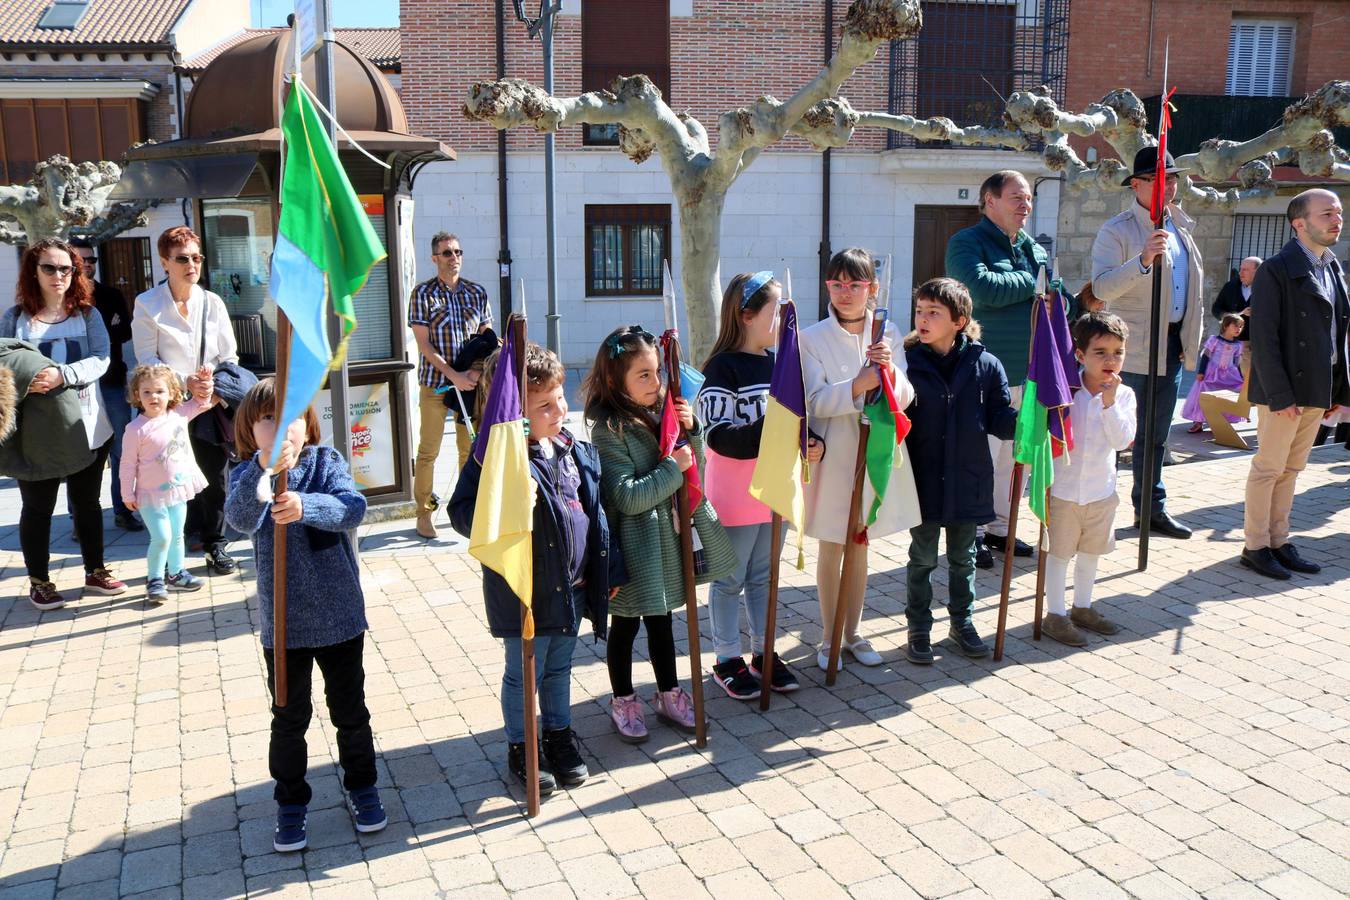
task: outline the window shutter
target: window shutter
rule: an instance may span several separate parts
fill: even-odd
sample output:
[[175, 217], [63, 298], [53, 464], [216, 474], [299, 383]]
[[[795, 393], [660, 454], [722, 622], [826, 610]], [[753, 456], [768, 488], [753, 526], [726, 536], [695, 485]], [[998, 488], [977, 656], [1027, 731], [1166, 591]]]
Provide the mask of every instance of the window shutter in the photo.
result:
[[661, 91], [666, 100], [670, 102], [670, 0], [587, 0], [582, 6], [582, 90], [587, 91], [606, 89], [616, 76], [646, 74]]
[[1232, 96], [1288, 96], [1291, 88], [1290, 75], [1297, 23], [1286, 20], [1234, 20], [1230, 27], [1230, 45], [1227, 84], [1227, 93]]

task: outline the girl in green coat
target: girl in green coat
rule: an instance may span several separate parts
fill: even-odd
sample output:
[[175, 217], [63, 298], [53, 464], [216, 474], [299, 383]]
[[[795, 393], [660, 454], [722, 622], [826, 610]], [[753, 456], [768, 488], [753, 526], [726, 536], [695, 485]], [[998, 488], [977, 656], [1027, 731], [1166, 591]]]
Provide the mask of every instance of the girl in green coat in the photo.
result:
[[[652, 701], [658, 716], [676, 728], [693, 733], [695, 721], [690, 697], [678, 683], [671, 611], [684, 603], [684, 576], [672, 502], [689, 468], [702, 460], [703, 438], [690, 406], [684, 399], [675, 401], [676, 412], [690, 439], [688, 444], [662, 456], [657, 435], [664, 398], [656, 338], [637, 325], [615, 330], [603, 341], [583, 388], [592, 441], [601, 458], [601, 484], [609, 522], [618, 535], [631, 578], [611, 601], [607, 659], [613, 695], [610, 712], [614, 727], [622, 739], [633, 744], [647, 740], [643, 709], [632, 684], [632, 648], [640, 625], [644, 625], [658, 689]], [[705, 562], [695, 581], [701, 584], [727, 575], [735, 565], [735, 552], [706, 497], [694, 511], [694, 528]]]

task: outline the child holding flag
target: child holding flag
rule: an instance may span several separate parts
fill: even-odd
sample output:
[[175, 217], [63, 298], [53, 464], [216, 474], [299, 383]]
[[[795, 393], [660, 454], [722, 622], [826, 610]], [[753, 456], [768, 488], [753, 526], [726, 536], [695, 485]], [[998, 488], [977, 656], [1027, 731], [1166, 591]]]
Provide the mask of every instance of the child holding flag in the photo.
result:
[[[819, 668], [829, 670], [829, 636], [838, 603], [845, 603], [846, 614], [841, 650], [848, 650], [858, 663], [874, 667], [883, 663], [880, 654], [858, 633], [866, 584], [867, 552], [855, 553], [855, 592], [839, 598], [844, 551], [850, 528], [848, 517], [860, 429], [859, 422], [868, 392], [882, 386], [878, 366], [889, 367], [899, 408], [909, 405], [914, 393], [906, 376], [904, 358], [892, 359], [892, 349], [900, 337], [893, 323], [887, 322], [880, 340], [871, 344], [873, 311], [880, 286], [871, 254], [860, 247], [837, 252], [828, 265], [826, 275], [830, 301], [829, 316], [799, 334], [806, 388], [807, 409], [813, 426], [830, 451], [806, 484], [806, 521], [803, 533], [819, 540], [817, 585], [824, 637], [816, 655]], [[899, 446], [900, 466], [890, 473], [888, 489], [877, 490], [870, 479], [864, 483], [863, 513], [869, 535], [883, 536], [909, 527], [919, 521], [915, 482], [904, 446]]]
[[[695, 732], [695, 717], [691, 698], [678, 683], [671, 611], [685, 604], [685, 576], [672, 501], [703, 449], [703, 436], [689, 404], [683, 399], [669, 403], [662, 384], [656, 338], [638, 325], [617, 328], [602, 343], [584, 383], [585, 413], [600, 460], [603, 495], [628, 568], [629, 580], [612, 599], [607, 658], [613, 697], [609, 714], [621, 739], [634, 744], [648, 739], [644, 713], [632, 683], [632, 652], [639, 625], [645, 625], [657, 690], [653, 703], [658, 717], [682, 731]], [[703, 497], [694, 508], [695, 550], [701, 549], [704, 565], [695, 578], [700, 585], [729, 574], [737, 564], [735, 552], [712, 506]], [[662, 454], [663, 420], [676, 417], [689, 435], [689, 442]]]
[[[771, 350], [778, 341], [775, 325], [782, 288], [770, 271], [737, 274], [724, 292], [719, 335], [703, 371], [706, 379], [698, 396], [698, 408], [705, 427], [706, 455], [705, 490], [737, 553], [737, 567], [731, 574], [713, 583], [709, 598], [709, 614], [716, 658], [713, 679], [733, 699], [748, 700], [759, 698], [767, 612], [770, 560], [782, 547], [771, 547], [771, 509], [750, 495], [750, 486], [760, 448], [774, 362]], [[800, 684], [775, 653], [772, 672], [772, 689], [781, 693], [797, 690]], [[748, 667], [741, 652], [740, 609], [744, 605], [750, 629], [752, 659]], [[808, 463], [815, 464], [824, 455], [824, 445], [813, 436], [809, 441]]]
[[[590, 619], [594, 634], [605, 637], [609, 600], [626, 578], [618, 547], [614, 545], [600, 495], [600, 458], [592, 445], [577, 439], [562, 425], [568, 411], [564, 390], [565, 370], [555, 355], [534, 343], [527, 343], [525, 356], [529, 470], [535, 499], [533, 507], [531, 611], [535, 627], [534, 646], [541, 723], [539, 784], [541, 796], [552, 793], [559, 784], [569, 787], [583, 783], [589, 774], [571, 726], [570, 686], [573, 654], [583, 616]], [[490, 632], [504, 641], [505, 657], [501, 703], [508, 744], [508, 769], [524, 785], [526, 778], [521, 602], [502, 575], [485, 565], [483, 569], [483, 591]], [[452, 526], [466, 537], [472, 537], [474, 517], [485, 479], [483, 464], [476, 453], [470, 455], [460, 475], [448, 509]], [[498, 351], [486, 360], [479, 397], [487, 397], [502, 354]]]
[[[225, 508], [226, 521], [239, 532], [252, 536], [256, 569], [258, 605], [269, 689], [275, 697], [273, 577], [274, 525], [286, 525], [286, 658], [289, 683], [285, 707], [273, 704], [268, 768], [276, 783], [273, 794], [278, 806], [273, 848], [280, 852], [302, 850], [307, 844], [306, 819], [311, 790], [305, 779], [308, 757], [305, 736], [311, 717], [312, 665], [317, 664], [324, 678], [325, 699], [334, 725], [348, 808], [358, 833], [380, 832], [388, 823], [376, 786], [375, 750], [364, 690], [363, 647], [367, 623], [357, 561], [347, 533], [361, 523], [367, 506], [342, 456], [334, 448], [320, 445], [320, 422], [312, 404], [279, 434], [275, 379], [266, 377], [246, 394], [236, 414], [236, 446], [242, 462], [233, 470]], [[277, 441], [282, 441], [272, 471], [287, 473], [286, 491], [263, 503], [257, 491]]]
[[1017, 422], [1003, 365], [979, 341], [979, 326], [972, 318], [972, 300], [965, 286], [952, 278], [933, 278], [916, 289], [915, 331], [905, 339], [905, 354], [915, 399], [908, 411], [913, 425], [908, 437], [923, 522], [912, 528], [907, 571], [907, 660], [923, 666], [934, 662], [931, 640], [933, 590], [930, 578], [938, 563], [938, 540], [945, 529], [949, 576], [949, 638], [961, 654], [977, 659], [989, 653], [972, 620], [977, 525], [993, 521], [993, 465], [988, 449], [988, 436], [1011, 441]]
[[[1072, 328], [1075, 354], [1082, 367], [1082, 388], [1074, 394], [1069, 416], [1073, 424], [1074, 451], [1054, 457], [1054, 476], [1048, 502], [1049, 555], [1046, 561], [1046, 594], [1048, 610], [1042, 624], [1044, 635], [1070, 646], [1084, 646], [1087, 642], [1079, 628], [1105, 635], [1115, 634], [1119, 628], [1090, 607], [1098, 557], [1114, 548], [1113, 518], [1119, 501], [1116, 491], [1116, 453], [1131, 445], [1136, 433], [1136, 406], [1134, 393], [1121, 380], [1129, 330], [1118, 316], [1096, 311], [1079, 319]], [[1073, 610], [1066, 615], [1066, 580], [1069, 558], [1076, 555]]]

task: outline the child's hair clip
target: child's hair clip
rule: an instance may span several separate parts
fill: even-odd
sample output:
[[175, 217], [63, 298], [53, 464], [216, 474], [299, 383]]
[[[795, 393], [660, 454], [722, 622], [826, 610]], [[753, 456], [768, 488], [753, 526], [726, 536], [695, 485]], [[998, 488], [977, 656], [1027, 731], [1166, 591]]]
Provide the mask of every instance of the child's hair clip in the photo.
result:
[[762, 270], [751, 275], [742, 285], [742, 296], [739, 308], [744, 309], [753, 295], [763, 288], [767, 283], [774, 279], [774, 272], [767, 270]]
[[625, 338], [636, 336], [646, 341], [655, 341], [654, 336], [647, 332], [643, 326], [635, 324], [614, 332], [605, 339], [605, 345], [609, 352], [609, 359], [615, 359], [627, 350], [634, 349], [623, 343]]

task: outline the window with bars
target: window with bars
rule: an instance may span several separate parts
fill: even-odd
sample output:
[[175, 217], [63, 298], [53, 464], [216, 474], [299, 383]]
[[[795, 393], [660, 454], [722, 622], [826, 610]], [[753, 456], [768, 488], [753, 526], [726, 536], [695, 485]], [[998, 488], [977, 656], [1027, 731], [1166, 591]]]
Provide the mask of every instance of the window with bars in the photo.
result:
[[[670, 50], [670, 0], [586, 0], [581, 9], [582, 27], [582, 89], [586, 91], [607, 90], [615, 77], [645, 74], [660, 90], [670, 104], [671, 71]], [[583, 143], [587, 145], [618, 146], [618, 125], [583, 125]]]
[[1235, 273], [1243, 259], [1254, 256], [1264, 260], [1274, 256], [1295, 235], [1284, 214], [1235, 214], [1233, 235], [1229, 261], [1231, 273]]
[[1227, 74], [1226, 93], [1231, 96], [1288, 96], [1291, 91], [1291, 70], [1297, 23], [1292, 20], [1234, 19], [1230, 26], [1230, 43]]
[[627, 204], [623, 205], [586, 205], [585, 210], [586, 254], [587, 297], [661, 295], [663, 263], [670, 260], [671, 213], [669, 204]]

